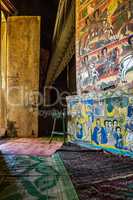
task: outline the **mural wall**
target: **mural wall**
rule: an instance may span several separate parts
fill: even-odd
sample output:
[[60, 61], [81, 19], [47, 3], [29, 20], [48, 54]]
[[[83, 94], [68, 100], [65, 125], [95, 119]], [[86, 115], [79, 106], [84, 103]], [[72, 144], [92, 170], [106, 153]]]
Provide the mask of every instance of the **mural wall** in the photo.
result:
[[67, 101], [68, 101], [68, 132], [70, 135], [68, 139], [73, 140], [85, 141], [91, 144], [100, 145], [107, 147], [113, 147], [133, 151], [133, 92], [129, 96], [129, 91], [123, 92], [123, 91], [118, 94], [113, 91], [109, 93], [102, 93], [102, 95], [94, 99], [92, 94], [90, 95], [86, 95], [69, 97]]
[[68, 132], [70, 135], [70, 140], [75, 140], [88, 142], [90, 144], [100, 145], [101, 146], [122, 149], [133, 151], [133, 0], [77, 0], [76, 9], [76, 63], [77, 85], [77, 89], [78, 95], [76, 96], [68, 97], [67, 101], [68, 103]]
[[111, 85], [120, 86], [133, 82], [133, 17], [133, 0], [77, 0], [76, 33], [76, 44], [77, 52], [76, 50], [77, 68], [77, 86], [78, 92], [90, 91], [90, 89], [102, 89]]
[[68, 131], [70, 135], [70, 140], [76, 140], [88, 142], [88, 143], [102, 146], [128, 150], [133, 152], [133, 0], [77, 0], [76, 9], [76, 62], [77, 88], [78, 96], [68, 97], [67, 101], [68, 103]]

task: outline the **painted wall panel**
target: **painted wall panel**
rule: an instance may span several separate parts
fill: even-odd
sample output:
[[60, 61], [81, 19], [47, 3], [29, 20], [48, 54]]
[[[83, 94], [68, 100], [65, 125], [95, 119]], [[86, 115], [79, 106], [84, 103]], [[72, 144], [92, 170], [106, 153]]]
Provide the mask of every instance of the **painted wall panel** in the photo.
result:
[[77, 0], [76, 13], [76, 50], [77, 84], [77, 88], [79, 93], [83, 93], [85, 91], [90, 91], [91, 89], [104, 88], [110, 85], [122, 86], [129, 83], [133, 82], [133, 36], [133, 0], [87, 0], [83, 1]]
[[[78, 96], [72, 96], [67, 98], [68, 106], [68, 131], [70, 134], [70, 140], [76, 140], [102, 146], [106, 148], [112, 148], [123, 149], [133, 151], [133, 0], [76, 0], [76, 64], [77, 88]], [[111, 89], [112, 85], [115, 89]]]
[[133, 152], [133, 92], [129, 96], [129, 91], [127, 91], [122, 93], [118, 95], [109, 93], [102, 93], [102, 98], [95, 95], [95, 99], [91, 97], [91, 94], [86, 95], [74, 96], [68, 97], [67, 101], [68, 103], [68, 126], [69, 140], [75, 140], [88, 142], [90, 144], [101, 145], [107, 148], [109, 147], [128, 150]]

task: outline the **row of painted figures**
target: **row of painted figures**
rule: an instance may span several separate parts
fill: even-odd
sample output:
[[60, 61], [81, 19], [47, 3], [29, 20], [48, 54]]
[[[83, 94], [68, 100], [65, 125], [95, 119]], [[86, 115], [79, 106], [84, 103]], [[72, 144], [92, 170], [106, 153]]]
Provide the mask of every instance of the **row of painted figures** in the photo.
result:
[[[124, 128], [124, 133], [125, 131], [126, 135], [124, 134], [123, 136], [123, 128], [120, 127], [118, 121], [119, 120], [114, 119], [113, 121], [111, 120], [105, 120], [104, 122], [104, 126], [101, 125], [101, 120], [102, 119], [98, 118], [96, 120], [96, 125], [93, 130], [92, 132], [92, 136], [91, 138], [94, 143], [98, 145], [101, 144], [106, 144], [111, 146], [115, 146], [117, 148], [123, 149], [127, 149], [131, 151], [133, 151], [133, 118], [128, 119], [128, 120]], [[77, 131], [76, 136], [78, 139], [82, 139], [83, 135], [83, 129], [82, 125], [78, 124], [78, 128]], [[124, 145], [125, 141], [127, 145], [126, 146]]]

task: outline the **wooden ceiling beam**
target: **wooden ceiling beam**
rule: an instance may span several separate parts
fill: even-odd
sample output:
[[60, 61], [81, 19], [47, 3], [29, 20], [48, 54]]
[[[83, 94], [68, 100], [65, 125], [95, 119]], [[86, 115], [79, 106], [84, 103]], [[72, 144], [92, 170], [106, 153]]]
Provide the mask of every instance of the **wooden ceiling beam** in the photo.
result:
[[[75, 52], [75, 7], [74, 0], [71, 7], [71, 11], [70, 9], [69, 14], [65, 22], [63, 27], [62, 28], [61, 26], [62, 30], [60, 34], [60, 37], [57, 39], [55, 48], [54, 49], [50, 62], [48, 68], [45, 84], [47, 86], [52, 85], [55, 80], [60, 74], [64, 69], [70, 61]], [[57, 28], [56, 31], [58, 31]], [[57, 19], [58, 21], [58, 18]], [[56, 33], [55, 34], [56, 36]]]
[[16, 12], [17, 11], [13, 4], [12, 5], [11, 1], [7, 0], [1, 0], [0, 4], [1, 6], [1, 8], [0, 9], [7, 14], [12, 14]]

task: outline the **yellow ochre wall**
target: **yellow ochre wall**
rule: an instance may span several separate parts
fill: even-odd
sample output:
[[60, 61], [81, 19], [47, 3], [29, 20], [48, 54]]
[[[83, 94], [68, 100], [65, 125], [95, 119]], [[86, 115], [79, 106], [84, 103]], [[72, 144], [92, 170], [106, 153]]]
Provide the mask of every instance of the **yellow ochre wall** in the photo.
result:
[[[7, 74], [6, 63], [6, 45], [7, 31], [6, 31], [7, 29], [6, 20], [4, 15], [1, 11], [1, 19], [0, 36], [1, 40], [0, 47], [0, 130], [3, 129], [5, 129], [6, 125], [6, 78]], [[1, 136], [1, 132], [0, 134]]]
[[18, 137], [29, 137], [38, 135], [38, 110], [35, 106], [37, 101], [36, 93], [39, 89], [39, 71], [40, 37], [40, 17], [36, 16], [33, 17], [21, 16], [18, 17], [14, 16], [8, 18], [7, 23], [7, 82], [7, 112], [7, 120], [14, 123], [16, 128]]

